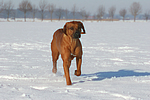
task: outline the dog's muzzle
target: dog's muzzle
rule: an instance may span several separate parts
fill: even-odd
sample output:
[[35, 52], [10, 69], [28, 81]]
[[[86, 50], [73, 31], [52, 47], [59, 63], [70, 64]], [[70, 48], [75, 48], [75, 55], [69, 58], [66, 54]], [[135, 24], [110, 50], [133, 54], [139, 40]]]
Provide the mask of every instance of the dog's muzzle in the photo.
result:
[[73, 34], [73, 38], [76, 39], [80, 38], [81, 37], [81, 33], [80, 32], [76, 32]]

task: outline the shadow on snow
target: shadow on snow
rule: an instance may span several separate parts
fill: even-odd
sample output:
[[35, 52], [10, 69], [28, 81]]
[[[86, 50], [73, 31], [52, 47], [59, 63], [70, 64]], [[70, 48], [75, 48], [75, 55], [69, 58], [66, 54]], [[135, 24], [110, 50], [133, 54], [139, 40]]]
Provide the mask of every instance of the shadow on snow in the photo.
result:
[[113, 77], [117, 77], [115, 78], [120, 77], [124, 77], [139, 76], [149, 76], [150, 74], [150, 73], [146, 72], [135, 72], [132, 70], [120, 70], [116, 72], [99, 72], [91, 74], [82, 74], [82, 76], [91, 77], [97, 76], [91, 80], [94, 81], [99, 81], [104, 79], [108, 79]]

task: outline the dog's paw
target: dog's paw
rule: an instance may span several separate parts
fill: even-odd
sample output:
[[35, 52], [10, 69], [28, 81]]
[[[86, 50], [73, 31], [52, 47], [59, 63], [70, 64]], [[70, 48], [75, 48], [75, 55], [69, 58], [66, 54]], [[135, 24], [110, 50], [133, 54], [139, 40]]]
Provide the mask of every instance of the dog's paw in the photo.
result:
[[67, 85], [72, 85], [72, 83], [67, 83]]
[[58, 72], [56, 71], [58, 70], [53, 68], [52, 71], [54, 73]]
[[78, 71], [76, 69], [74, 74], [77, 76], [80, 76], [81, 75], [81, 71]]

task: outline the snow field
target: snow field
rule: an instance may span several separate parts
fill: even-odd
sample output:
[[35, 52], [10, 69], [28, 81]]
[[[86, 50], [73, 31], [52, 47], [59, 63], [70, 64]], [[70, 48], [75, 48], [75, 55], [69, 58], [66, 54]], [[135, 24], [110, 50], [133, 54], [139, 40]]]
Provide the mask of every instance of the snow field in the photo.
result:
[[150, 96], [150, 49], [149, 42], [150, 44], [150, 22], [135, 22], [137, 23], [129, 22], [84, 22], [87, 34], [82, 36], [81, 41], [82, 41], [83, 51], [82, 76], [78, 77], [73, 75], [76, 68], [75, 64], [75, 60], [73, 60], [70, 70], [71, 78], [73, 85], [71, 86], [66, 86], [62, 64], [62, 60], [60, 58], [58, 61], [58, 71], [56, 75], [51, 72], [52, 66], [51, 53], [50, 48], [50, 43], [52, 39], [53, 32], [57, 29], [63, 27], [65, 22], [9, 22], [1, 22], [0, 25], [0, 99], [3, 100], [62, 100], [71, 100], [127, 100], [149, 100]]

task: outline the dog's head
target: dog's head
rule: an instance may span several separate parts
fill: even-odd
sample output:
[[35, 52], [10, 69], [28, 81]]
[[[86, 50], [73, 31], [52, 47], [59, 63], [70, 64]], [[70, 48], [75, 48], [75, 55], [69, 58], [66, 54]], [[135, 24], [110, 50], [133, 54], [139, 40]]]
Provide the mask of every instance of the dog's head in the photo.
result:
[[84, 24], [79, 21], [70, 21], [72, 22], [67, 22], [64, 26], [63, 30], [64, 34], [68, 35], [66, 36], [70, 36], [74, 39], [77, 39], [81, 37], [81, 34], [85, 34], [85, 29], [83, 25]]

